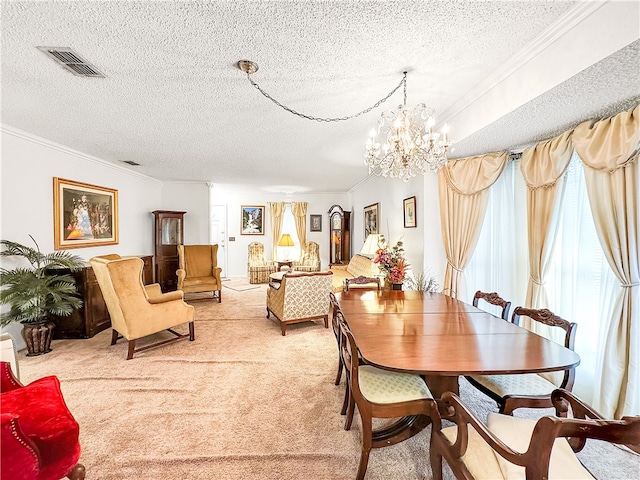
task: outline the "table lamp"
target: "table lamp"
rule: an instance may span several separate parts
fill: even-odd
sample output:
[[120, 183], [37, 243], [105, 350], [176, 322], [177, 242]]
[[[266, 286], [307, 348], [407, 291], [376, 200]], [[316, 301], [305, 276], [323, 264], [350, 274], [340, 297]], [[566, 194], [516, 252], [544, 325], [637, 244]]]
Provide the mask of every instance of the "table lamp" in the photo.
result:
[[280, 239], [278, 243], [279, 248], [280, 247], [286, 247], [284, 251], [285, 255], [285, 261], [289, 261], [290, 247], [294, 247], [294, 242], [290, 234], [283, 234]]
[[384, 246], [384, 236], [380, 234], [369, 234], [360, 252], [360, 254], [369, 258], [373, 258], [378, 250]]

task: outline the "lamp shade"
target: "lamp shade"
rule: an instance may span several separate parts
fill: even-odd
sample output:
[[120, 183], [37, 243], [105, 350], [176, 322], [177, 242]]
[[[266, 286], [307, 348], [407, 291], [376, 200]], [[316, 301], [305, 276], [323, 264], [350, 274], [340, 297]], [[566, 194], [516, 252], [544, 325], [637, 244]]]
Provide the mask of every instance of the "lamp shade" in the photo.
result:
[[294, 246], [294, 242], [290, 234], [283, 234], [280, 239], [277, 246], [288, 247]]
[[377, 251], [381, 248], [384, 243], [384, 239], [383, 235], [379, 234], [369, 234], [359, 254], [370, 257], [373, 257]]

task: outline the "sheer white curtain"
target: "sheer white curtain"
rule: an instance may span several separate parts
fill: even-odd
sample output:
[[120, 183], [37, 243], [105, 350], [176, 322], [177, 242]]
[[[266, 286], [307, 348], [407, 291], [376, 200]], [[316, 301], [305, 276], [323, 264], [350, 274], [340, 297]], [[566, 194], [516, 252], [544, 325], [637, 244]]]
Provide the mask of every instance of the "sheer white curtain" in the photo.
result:
[[[526, 187], [520, 169], [519, 160], [513, 160], [508, 163], [500, 177], [490, 189], [486, 215], [475, 251], [466, 269], [464, 290], [459, 298], [470, 304], [475, 291], [496, 292], [504, 299], [512, 302], [512, 310], [515, 306], [523, 305], [526, 293], [528, 275], [527, 250]], [[492, 306], [483, 304], [483, 309], [491, 311], [499, 316], [501, 312], [497, 306], [493, 312]]]
[[589, 404], [594, 404], [593, 391], [597, 354], [602, 348], [598, 341], [605, 336], [603, 319], [607, 318], [619, 288], [618, 283], [606, 260], [598, 239], [587, 196], [583, 165], [575, 152], [566, 174], [565, 198], [560, 208], [560, 222], [546, 282], [550, 310], [568, 320], [578, 323], [575, 348], [581, 359], [581, 364], [576, 370], [576, 380], [573, 391]]

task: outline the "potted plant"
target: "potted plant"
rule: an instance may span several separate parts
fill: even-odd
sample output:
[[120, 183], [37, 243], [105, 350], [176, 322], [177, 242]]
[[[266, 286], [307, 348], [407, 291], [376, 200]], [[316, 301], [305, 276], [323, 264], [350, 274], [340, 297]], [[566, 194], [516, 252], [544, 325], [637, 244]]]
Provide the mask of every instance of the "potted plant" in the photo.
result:
[[82, 301], [77, 291], [74, 278], [68, 273], [82, 269], [85, 264], [82, 258], [65, 251], [58, 251], [47, 254], [41, 253], [38, 244], [30, 234], [36, 249], [8, 240], [1, 240], [0, 244], [4, 248], [0, 252], [0, 257], [20, 257], [28, 261], [32, 267], [17, 267], [10, 269], [0, 268], [0, 304], [9, 304], [10, 310], [0, 315], [0, 324], [5, 325], [16, 320], [23, 324], [22, 334], [28, 350], [28, 356], [40, 355], [49, 352], [54, 324], [49, 318], [49, 315], [67, 316], [82, 306]]

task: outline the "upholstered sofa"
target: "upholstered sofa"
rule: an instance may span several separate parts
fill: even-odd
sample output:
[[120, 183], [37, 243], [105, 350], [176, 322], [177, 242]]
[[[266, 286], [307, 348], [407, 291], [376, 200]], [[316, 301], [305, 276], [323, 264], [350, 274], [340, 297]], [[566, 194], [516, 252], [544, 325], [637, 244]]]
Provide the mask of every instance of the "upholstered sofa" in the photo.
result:
[[[332, 286], [334, 292], [339, 292], [343, 290], [345, 279], [355, 278], [360, 276], [374, 278], [376, 274], [379, 274], [379, 270], [375, 265], [371, 259], [359, 254], [355, 254], [351, 259], [347, 265], [331, 265], [330, 268], [333, 273]], [[377, 283], [373, 283], [369, 284], [365, 284], [353, 285], [349, 288], [370, 288], [373, 286], [377, 287]]]

